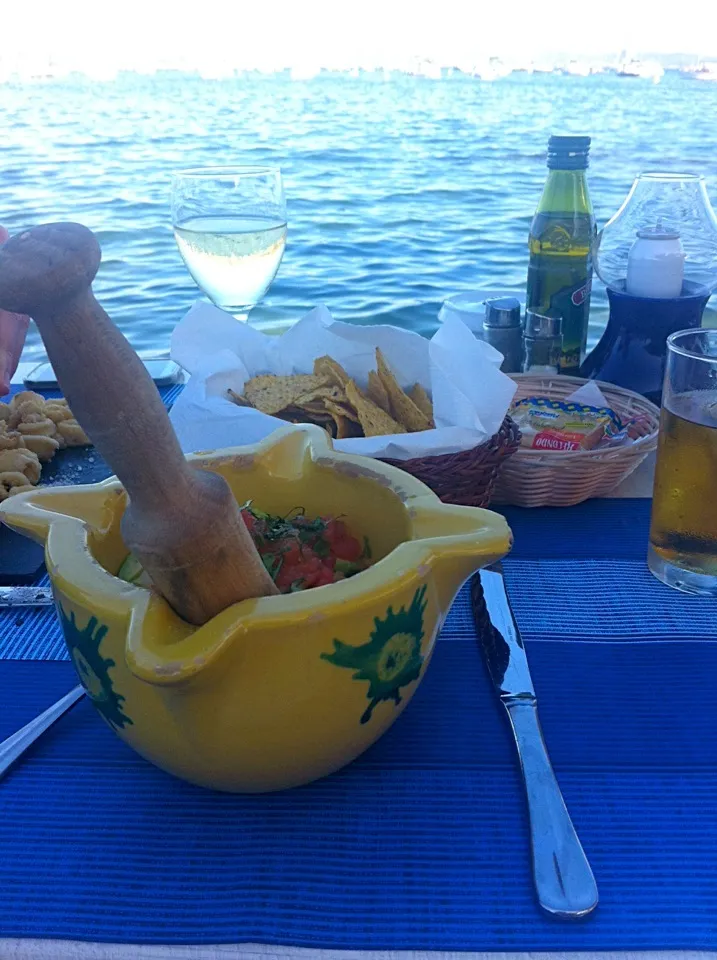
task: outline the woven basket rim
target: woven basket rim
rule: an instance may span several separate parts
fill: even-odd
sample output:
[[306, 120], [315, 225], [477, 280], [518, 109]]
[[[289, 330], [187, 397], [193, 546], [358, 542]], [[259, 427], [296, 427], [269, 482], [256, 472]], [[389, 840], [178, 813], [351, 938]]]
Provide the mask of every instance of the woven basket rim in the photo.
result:
[[573, 384], [577, 387], [592, 382], [606, 394], [617, 394], [626, 400], [632, 401], [653, 417], [656, 422], [654, 429], [648, 434], [623, 447], [552, 451], [519, 446], [514, 456], [515, 460], [524, 461], [539, 461], [546, 464], [571, 462], [585, 460], [597, 463], [610, 460], [626, 460], [637, 456], [644, 457], [656, 447], [659, 430], [660, 409], [645, 397], [631, 390], [607, 382], [554, 374], [511, 374], [511, 378], [519, 385], [532, 381], [542, 383], [554, 381], [561, 386]]
[[489, 436], [478, 444], [448, 453], [425, 453], [418, 457], [400, 460], [394, 458], [378, 457], [381, 461], [407, 469], [405, 465], [434, 464], [439, 461], [446, 463], [455, 458], [477, 457], [483, 454], [498, 461], [504, 454], [504, 449], [510, 446], [517, 439], [518, 429], [509, 412], [507, 412], [495, 433]]

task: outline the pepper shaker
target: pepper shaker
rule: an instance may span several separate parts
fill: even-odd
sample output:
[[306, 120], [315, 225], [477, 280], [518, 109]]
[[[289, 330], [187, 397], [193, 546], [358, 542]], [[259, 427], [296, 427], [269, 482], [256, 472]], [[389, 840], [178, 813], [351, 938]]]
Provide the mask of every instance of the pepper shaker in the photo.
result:
[[522, 368], [522, 343], [521, 306], [518, 299], [511, 297], [488, 299], [485, 303], [485, 316], [483, 324], [483, 339], [496, 349], [503, 355], [504, 359], [500, 369], [506, 373], [520, 372]]
[[545, 316], [531, 311], [526, 311], [523, 339], [523, 361], [522, 368], [524, 373], [546, 373], [555, 374], [559, 373], [562, 344], [562, 318]]

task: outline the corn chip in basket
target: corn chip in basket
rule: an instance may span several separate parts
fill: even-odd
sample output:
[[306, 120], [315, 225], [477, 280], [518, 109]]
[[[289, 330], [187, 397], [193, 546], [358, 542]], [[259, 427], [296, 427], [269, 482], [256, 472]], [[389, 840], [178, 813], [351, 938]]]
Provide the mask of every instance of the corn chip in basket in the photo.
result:
[[407, 392], [401, 388], [381, 351], [376, 349], [377, 370], [370, 371], [366, 391], [362, 390], [339, 363], [327, 355], [314, 360], [314, 373], [286, 376], [263, 374], [246, 381], [243, 394], [228, 389], [228, 398], [237, 405], [250, 407], [292, 423], [313, 423], [323, 427], [334, 439], [381, 436], [426, 430], [434, 427], [432, 403], [425, 389], [417, 383]]

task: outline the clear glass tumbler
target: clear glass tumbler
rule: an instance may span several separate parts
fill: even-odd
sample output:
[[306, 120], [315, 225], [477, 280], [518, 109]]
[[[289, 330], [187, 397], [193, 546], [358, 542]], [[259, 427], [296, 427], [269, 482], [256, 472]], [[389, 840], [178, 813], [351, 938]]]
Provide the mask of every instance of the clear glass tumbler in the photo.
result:
[[674, 333], [667, 340], [668, 353], [661, 417], [648, 554], [648, 565], [653, 574], [664, 583], [690, 594], [717, 597], [717, 330], [691, 329]]

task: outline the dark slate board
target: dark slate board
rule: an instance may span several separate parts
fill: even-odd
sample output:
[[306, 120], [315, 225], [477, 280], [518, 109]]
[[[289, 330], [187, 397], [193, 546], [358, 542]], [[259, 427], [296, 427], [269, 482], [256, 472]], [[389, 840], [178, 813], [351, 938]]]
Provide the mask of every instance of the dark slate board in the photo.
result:
[[26, 537], [15, 532], [2, 525], [0, 529], [0, 586], [31, 585], [44, 571], [44, 551], [42, 547]]
[[[50, 463], [43, 464], [41, 486], [72, 485], [100, 482], [113, 474], [111, 470], [93, 447], [66, 449], [58, 452]], [[44, 549], [38, 545], [0, 524], [0, 585], [20, 585], [32, 583], [44, 572]], [[183, 388], [182, 382], [160, 388], [160, 393], [168, 411]], [[58, 390], [39, 390], [47, 399], [61, 396]], [[12, 387], [11, 394], [25, 388], [19, 384]]]
[[[0, 585], [20, 585], [33, 583], [44, 571], [44, 551], [43, 547], [0, 524]], [[107, 478], [112, 472], [93, 447], [71, 448], [59, 451], [49, 463], [43, 464], [41, 484], [45, 486], [72, 485], [98, 482]]]

